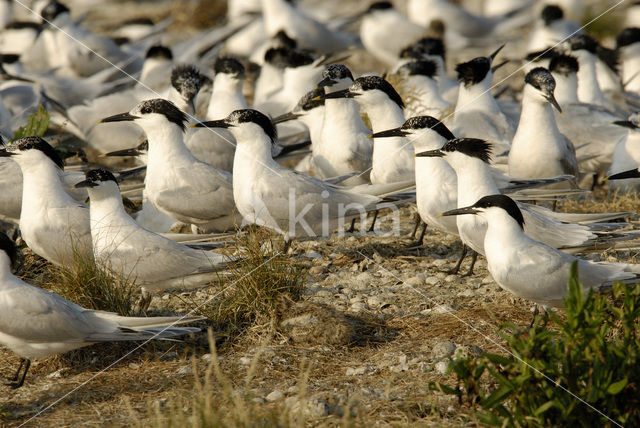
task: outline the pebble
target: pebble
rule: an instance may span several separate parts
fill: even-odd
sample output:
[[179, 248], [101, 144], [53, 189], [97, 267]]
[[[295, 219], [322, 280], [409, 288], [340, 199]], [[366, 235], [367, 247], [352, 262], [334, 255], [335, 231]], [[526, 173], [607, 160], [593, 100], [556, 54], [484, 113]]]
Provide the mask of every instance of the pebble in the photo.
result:
[[311, 252], [307, 253], [303, 256], [310, 259], [317, 259], [322, 258], [322, 255], [319, 253], [315, 251], [313, 251]]
[[276, 389], [270, 393], [266, 396], [266, 400], [270, 402], [273, 402], [281, 400], [284, 398], [284, 395], [280, 390]]
[[241, 357], [240, 356], [239, 361], [242, 365], [249, 365], [251, 364], [252, 358], [248, 357]]
[[458, 278], [458, 276], [453, 274], [449, 274], [451, 275], [447, 275], [444, 279], [444, 281], [449, 283], [452, 282], [456, 281]]
[[422, 278], [417, 276], [407, 279], [405, 282], [411, 286], [416, 287], [418, 287], [424, 284], [425, 281], [424, 278]]
[[326, 400], [314, 397], [301, 399], [297, 397], [290, 397], [286, 399], [285, 403], [292, 413], [303, 412], [307, 417], [318, 418], [328, 416], [330, 413], [330, 405]]
[[443, 361], [439, 361], [439, 362], [435, 364], [435, 369], [437, 373], [442, 374], [446, 374], [449, 366], [449, 362], [444, 360]]
[[429, 276], [431, 277], [426, 278], [425, 283], [428, 285], [436, 285], [440, 282], [440, 278], [433, 276]]
[[450, 356], [455, 352], [456, 346], [452, 342], [448, 341], [443, 341], [438, 343], [432, 348], [431, 353], [432, 356], [439, 359]]
[[352, 368], [348, 368], [346, 371], [346, 376], [352, 376], [363, 375], [367, 372], [367, 367], [365, 366], [360, 366], [362, 367]]
[[183, 366], [183, 367], [179, 369], [177, 373], [178, 375], [182, 375], [193, 374], [194, 371], [192, 367], [190, 366]]

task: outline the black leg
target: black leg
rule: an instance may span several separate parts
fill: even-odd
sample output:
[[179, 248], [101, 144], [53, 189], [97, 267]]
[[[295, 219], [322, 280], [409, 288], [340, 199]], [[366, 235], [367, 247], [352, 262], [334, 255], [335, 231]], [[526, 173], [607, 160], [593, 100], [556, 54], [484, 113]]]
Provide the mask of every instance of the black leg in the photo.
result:
[[554, 200], [552, 206], [552, 211], [556, 211], [557, 201], [558, 200]]
[[421, 224], [421, 220], [419, 215], [417, 213], [415, 216], [415, 223], [413, 231], [411, 235], [411, 238], [414, 239], [419, 226]]
[[470, 267], [467, 273], [463, 275], [465, 277], [473, 275], [473, 271], [478, 255], [477, 251], [471, 250], [472, 252], [472, 258]]
[[347, 233], [354, 233], [355, 229], [355, 224], [356, 218], [353, 218], [351, 222], [351, 226], [350, 227], [347, 231]]
[[[426, 223], [422, 223], [422, 228], [420, 236], [418, 239], [409, 244], [408, 248], [415, 248], [420, 247], [423, 245], [423, 241], [425, 233], [427, 228], [427, 224]], [[415, 236], [415, 233], [412, 235]]]
[[17, 381], [18, 376], [16, 376], [16, 382], [8, 383], [7, 385], [14, 389], [20, 388], [24, 383], [26, 376], [31, 364], [31, 361], [27, 359], [22, 359], [20, 366], [21, 368], [24, 362], [26, 362], [23, 374], [19, 381]]
[[539, 306], [536, 304], [534, 304], [534, 310], [532, 318], [528, 328], [530, 329], [533, 328], [535, 321], [536, 317], [539, 313]]
[[291, 239], [285, 239], [284, 242], [284, 246], [282, 252], [283, 254], [287, 254], [291, 244]]
[[592, 182], [591, 189], [589, 190], [593, 191], [594, 190], [598, 183], [598, 174], [599, 173], [595, 172], [592, 177]]
[[9, 377], [8, 380], [12, 382], [16, 382], [18, 381], [20, 372], [26, 360], [27, 359], [21, 358], [20, 360], [20, 364], [13, 377]]
[[378, 210], [376, 210], [374, 214], [374, 217], [371, 225], [368, 231], [371, 232], [375, 231], [374, 230], [375, 224], [378, 214]]
[[447, 272], [447, 273], [452, 274], [457, 274], [463, 261], [466, 256], [467, 252], [467, 247], [464, 243], [463, 245], [462, 252], [460, 257], [455, 267]]

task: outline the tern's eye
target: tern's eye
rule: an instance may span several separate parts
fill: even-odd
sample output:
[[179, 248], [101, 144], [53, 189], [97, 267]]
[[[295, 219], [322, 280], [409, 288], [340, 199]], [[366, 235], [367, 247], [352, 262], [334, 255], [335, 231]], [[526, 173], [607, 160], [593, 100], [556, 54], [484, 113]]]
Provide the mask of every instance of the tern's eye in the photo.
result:
[[141, 113], [144, 114], [150, 114], [152, 112], [150, 107], [144, 107], [141, 109]]

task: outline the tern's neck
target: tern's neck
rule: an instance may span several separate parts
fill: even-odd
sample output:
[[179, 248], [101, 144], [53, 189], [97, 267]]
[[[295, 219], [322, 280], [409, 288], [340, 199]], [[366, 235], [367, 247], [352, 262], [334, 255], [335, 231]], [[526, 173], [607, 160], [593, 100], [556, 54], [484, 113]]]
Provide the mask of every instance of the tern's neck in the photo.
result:
[[325, 117], [325, 107], [317, 107], [312, 110], [308, 112], [304, 115], [300, 117], [300, 121], [305, 124], [309, 130], [310, 136], [311, 141], [313, 145], [321, 144], [321, 138]]
[[417, 75], [409, 77], [409, 82], [412, 87], [416, 88], [420, 97], [420, 102], [430, 108], [434, 108], [440, 110], [447, 108], [450, 104], [441, 97], [436, 81], [427, 76]]
[[508, 214], [504, 210], [500, 210], [492, 213], [487, 213], [488, 217], [487, 220], [488, 226], [485, 238], [485, 249], [487, 249], [487, 259], [495, 252], [487, 248], [486, 242], [492, 241], [496, 244], [494, 248], [498, 249], [502, 252], [507, 251], [511, 248], [517, 247], [523, 245], [531, 245], [527, 242], [531, 240], [524, 234], [522, 229], [516, 221]]
[[483, 197], [489, 195], [498, 194], [499, 192], [488, 166], [486, 163], [479, 159], [467, 157], [464, 159], [460, 159], [451, 162], [452, 166], [456, 172], [458, 177], [458, 206], [468, 206], [473, 204]]
[[497, 114], [501, 112], [493, 96], [490, 91], [492, 79], [492, 74], [490, 71], [483, 80], [477, 84], [471, 85], [467, 87], [461, 82], [458, 94], [458, 98], [455, 111], [459, 112], [467, 110], [480, 110], [487, 114]]
[[405, 122], [405, 118], [403, 110], [401, 109], [399, 105], [389, 99], [385, 99], [384, 101], [376, 104], [368, 104], [366, 107], [366, 111], [371, 123], [373, 132], [378, 132], [399, 127]]
[[148, 126], [144, 128], [149, 144], [149, 148], [147, 157], [148, 169], [147, 173], [158, 170], [160, 173], [169, 165], [180, 165], [184, 162], [194, 162], [197, 160], [188, 150], [184, 143], [182, 129], [173, 123], [169, 124], [163, 124], [155, 126]]
[[640, 92], [640, 43], [635, 43], [620, 49], [622, 62], [621, 73], [622, 77], [622, 81], [625, 85], [625, 89], [632, 92]]
[[552, 106], [547, 102], [539, 98], [537, 94], [530, 93], [531, 89], [525, 85], [525, 92], [523, 98], [520, 118], [514, 139], [514, 143], [520, 140], [524, 143], [529, 145], [533, 142], [540, 144], [549, 141], [556, 141], [561, 138], [555, 119]]
[[579, 102], [578, 95], [578, 79], [576, 73], [570, 73], [567, 75], [556, 73], [552, 73], [556, 81], [556, 86], [554, 94], [559, 104], [563, 106], [569, 104]]
[[92, 230], [96, 226], [103, 228], [108, 228], [118, 224], [122, 225], [123, 223], [127, 224], [134, 221], [125, 210], [121, 198], [120, 193], [116, 191], [109, 191], [93, 189], [89, 189], [90, 203], [90, 216], [92, 223]]
[[43, 161], [36, 164], [21, 165], [23, 177], [23, 187], [22, 212], [25, 213], [36, 211], [36, 208], [45, 205], [54, 205], [71, 203], [73, 200], [63, 189], [60, 178], [61, 170], [50, 161]]
[[247, 104], [242, 92], [242, 80], [233, 77], [224, 73], [219, 73], [215, 78], [212, 93], [207, 112], [207, 120], [215, 120], [222, 119], [226, 117], [235, 110], [247, 108]]
[[578, 85], [578, 97], [581, 102], [601, 105], [606, 104], [606, 99], [603, 94], [597, 81], [596, 64], [596, 57], [591, 53], [584, 51], [578, 51], [577, 55], [579, 59], [579, 69], [577, 73]]
[[267, 168], [273, 170], [281, 168], [273, 159], [271, 150], [272, 146], [271, 140], [263, 133], [250, 129], [238, 130], [234, 133], [237, 143], [233, 167], [233, 177], [246, 177], [248, 174], [254, 176], [257, 172]]

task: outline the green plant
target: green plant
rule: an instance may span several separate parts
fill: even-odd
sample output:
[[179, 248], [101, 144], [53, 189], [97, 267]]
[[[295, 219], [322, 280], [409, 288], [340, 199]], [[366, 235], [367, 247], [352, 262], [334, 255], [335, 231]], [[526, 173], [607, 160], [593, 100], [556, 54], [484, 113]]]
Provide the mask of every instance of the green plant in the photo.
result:
[[477, 359], [468, 358], [453, 360], [449, 369], [457, 376], [458, 384], [455, 388], [440, 384], [431, 383], [430, 388], [458, 396], [460, 402], [465, 401], [481, 409], [477, 417], [482, 423], [499, 426], [613, 426], [617, 425], [640, 426], [640, 287], [614, 283], [612, 296], [589, 292], [586, 298], [574, 263], [569, 281], [569, 295], [565, 300], [566, 316], [564, 320], [554, 313], [548, 314], [557, 328], [548, 329], [540, 316], [532, 328], [524, 330], [512, 324], [504, 324], [499, 333], [506, 340], [510, 356], [484, 354]]
[[95, 262], [91, 256], [79, 251], [74, 251], [74, 263], [72, 267], [52, 266], [50, 278], [47, 287], [63, 297], [85, 308], [114, 312], [126, 316], [138, 315], [136, 302], [140, 294], [139, 288], [131, 278], [115, 276], [110, 272], [97, 266]]
[[45, 134], [48, 128], [50, 120], [50, 115], [40, 102], [37, 111], [28, 117], [27, 125], [19, 128], [14, 134], [12, 141], [22, 138], [34, 136], [41, 137]]
[[305, 268], [276, 249], [276, 244], [265, 229], [251, 229], [247, 234], [237, 236], [238, 250], [236, 256], [240, 259], [228, 268], [229, 277], [222, 281], [222, 291], [204, 305], [197, 307], [197, 312], [210, 320], [219, 328], [231, 336], [237, 335], [252, 325], [270, 323], [275, 319], [277, 306], [285, 297], [292, 301], [299, 300], [306, 272]]

